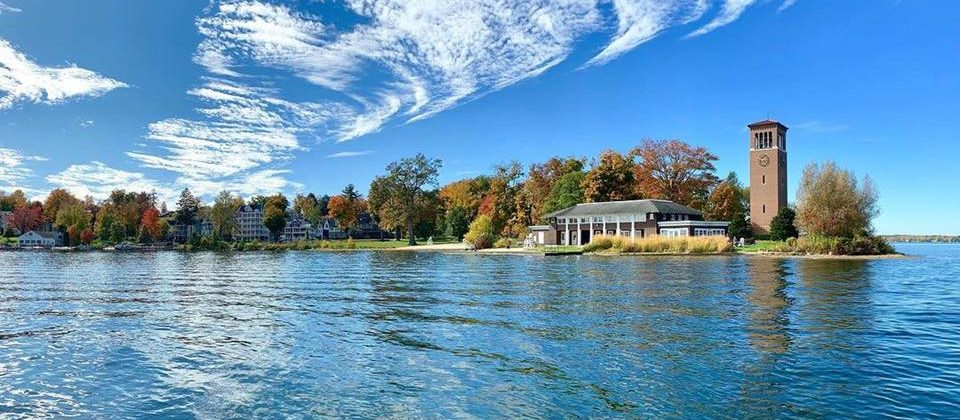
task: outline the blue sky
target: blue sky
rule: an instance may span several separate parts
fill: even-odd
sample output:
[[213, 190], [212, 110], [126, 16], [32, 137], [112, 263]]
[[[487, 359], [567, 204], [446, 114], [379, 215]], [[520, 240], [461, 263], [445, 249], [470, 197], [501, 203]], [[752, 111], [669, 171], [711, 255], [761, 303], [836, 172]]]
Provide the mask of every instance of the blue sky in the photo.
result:
[[707, 147], [717, 155], [720, 175], [732, 170], [747, 180], [747, 123], [770, 117], [790, 126], [790, 200], [804, 165], [829, 159], [874, 179], [880, 188], [883, 213], [875, 223], [879, 233], [960, 233], [954, 168], [958, 147], [952, 124], [960, 114], [960, 30], [955, 22], [960, 4], [952, 1], [676, 0], [456, 1], [142, 1], [133, 6], [125, 0], [54, 1], [0, 0], [0, 191], [21, 188], [36, 196], [58, 186], [101, 197], [114, 188], [152, 189], [169, 198], [186, 186], [208, 197], [223, 188], [248, 195], [278, 191], [336, 193], [348, 182], [364, 189], [389, 161], [418, 152], [444, 159], [441, 182], [488, 172], [493, 164], [514, 160], [529, 164], [556, 155], [593, 156], [608, 148], [626, 150], [645, 138], [676, 138]]

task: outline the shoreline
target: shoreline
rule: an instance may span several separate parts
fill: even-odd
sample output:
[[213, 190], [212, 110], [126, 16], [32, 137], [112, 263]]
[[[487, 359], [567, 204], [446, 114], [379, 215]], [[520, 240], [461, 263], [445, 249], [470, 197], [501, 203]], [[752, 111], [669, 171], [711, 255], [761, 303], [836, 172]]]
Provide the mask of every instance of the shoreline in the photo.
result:
[[[48, 248], [0, 248], [0, 252], [39, 252], [62, 253], [84, 253], [91, 252], [114, 253], [199, 252], [283, 252], [290, 251], [313, 252], [433, 252], [470, 255], [512, 255], [545, 256], [542, 249], [515, 248], [491, 248], [479, 250], [469, 250], [461, 243], [446, 243], [444, 244], [408, 246], [389, 248], [318, 248], [302, 249], [290, 248], [286, 249], [230, 250], [188, 250], [172, 248], [132, 249], [115, 250], [107, 249], [76, 249], [64, 247]], [[600, 252], [577, 254], [576, 255], [595, 257], [716, 257], [733, 257], [742, 256], [746, 257], [833, 260], [877, 260], [910, 259], [918, 257], [900, 253], [876, 255], [851, 255], [803, 254], [764, 252], [733, 252], [692, 253], [608, 253]]]

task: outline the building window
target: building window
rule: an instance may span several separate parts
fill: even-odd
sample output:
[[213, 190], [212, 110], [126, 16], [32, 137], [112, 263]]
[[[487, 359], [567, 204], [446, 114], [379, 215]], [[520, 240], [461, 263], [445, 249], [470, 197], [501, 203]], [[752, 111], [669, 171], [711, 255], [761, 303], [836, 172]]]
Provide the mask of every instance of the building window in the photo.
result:
[[765, 184], [765, 175], [762, 175], [762, 184]]
[[766, 211], [766, 207], [765, 204], [763, 205], [762, 206], [762, 211], [765, 215]]
[[720, 228], [694, 228], [694, 236], [722, 236], [726, 233], [724, 229]]
[[686, 228], [665, 228], [660, 230], [660, 235], [666, 237], [684, 237], [689, 236], [689, 230]]

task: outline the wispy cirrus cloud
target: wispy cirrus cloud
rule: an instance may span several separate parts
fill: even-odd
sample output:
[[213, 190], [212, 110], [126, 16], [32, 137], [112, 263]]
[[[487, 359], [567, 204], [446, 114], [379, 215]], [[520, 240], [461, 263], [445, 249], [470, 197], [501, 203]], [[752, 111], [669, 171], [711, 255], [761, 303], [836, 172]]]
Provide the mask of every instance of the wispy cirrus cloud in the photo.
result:
[[9, 108], [18, 103], [58, 104], [74, 98], [99, 96], [115, 89], [128, 86], [122, 82], [102, 76], [92, 71], [75, 66], [63, 67], [45, 67], [37, 64], [18, 51], [6, 40], [0, 39], [0, 110]]
[[0, 14], [5, 13], [17, 13], [21, 12], [21, 9], [11, 6], [7, 5], [2, 2], [0, 2]]
[[[285, 175], [282, 164], [304, 149], [300, 138], [307, 135], [342, 142], [375, 133], [392, 122], [405, 123], [421, 120], [498, 90], [535, 77], [565, 61], [588, 34], [611, 33], [586, 66], [603, 65], [672, 28], [711, 18], [688, 36], [698, 37], [734, 21], [757, 0], [717, 0], [676, 0], [463, 0], [441, 1], [388, 0], [345, 0], [342, 4], [348, 23], [278, 3], [259, 0], [214, 0], [195, 23], [202, 38], [193, 59], [211, 75], [188, 93], [202, 103], [195, 118], [170, 118], [150, 124], [147, 136], [153, 146], [127, 154], [147, 167], [175, 172], [185, 180], [231, 185], [257, 173], [267, 173], [278, 184]], [[309, 86], [311, 94], [294, 101], [273, 83], [285, 76]], [[340, 152], [327, 157], [348, 157], [357, 152]]]
[[356, 157], [368, 155], [375, 152], [371, 150], [363, 150], [361, 151], [344, 151], [330, 154], [325, 157], [330, 158], [343, 158]]
[[22, 184], [33, 175], [33, 170], [28, 166], [31, 161], [46, 161], [47, 158], [40, 156], [35, 156], [23, 155], [20, 151], [7, 148], [0, 148], [0, 190], [7, 190], [20, 189], [31, 190]]
[[783, 11], [789, 8], [795, 4], [799, 0], [784, 0], [784, 1], [778, 9], [778, 13]]
[[688, 38], [701, 36], [713, 31], [721, 27], [729, 24], [738, 19], [747, 8], [757, 2], [757, 0], [724, 0], [720, 14], [706, 24], [689, 34]]

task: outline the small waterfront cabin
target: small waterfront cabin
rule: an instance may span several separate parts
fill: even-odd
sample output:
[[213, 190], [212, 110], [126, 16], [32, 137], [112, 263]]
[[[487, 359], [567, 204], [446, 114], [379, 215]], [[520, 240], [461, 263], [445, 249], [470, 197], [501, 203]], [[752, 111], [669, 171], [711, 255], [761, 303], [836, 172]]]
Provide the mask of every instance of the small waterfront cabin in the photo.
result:
[[704, 220], [703, 213], [692, 208], [668, 200], [630, 200], [579, 204], [545, 215], [548, 225], [530, 226], [528, 238], [538, 245], [585, 245], [591, 242], [592, 238], [601, 235], [640, 238], [657, 235], [671, 237], [726, 235], [729, 222]]
[[40, 232], [32, 230], [18, 237], [18, 242], [20, 247], [42, 247], [49, 248], [57, 245], [57, 238], [55, 232]]

